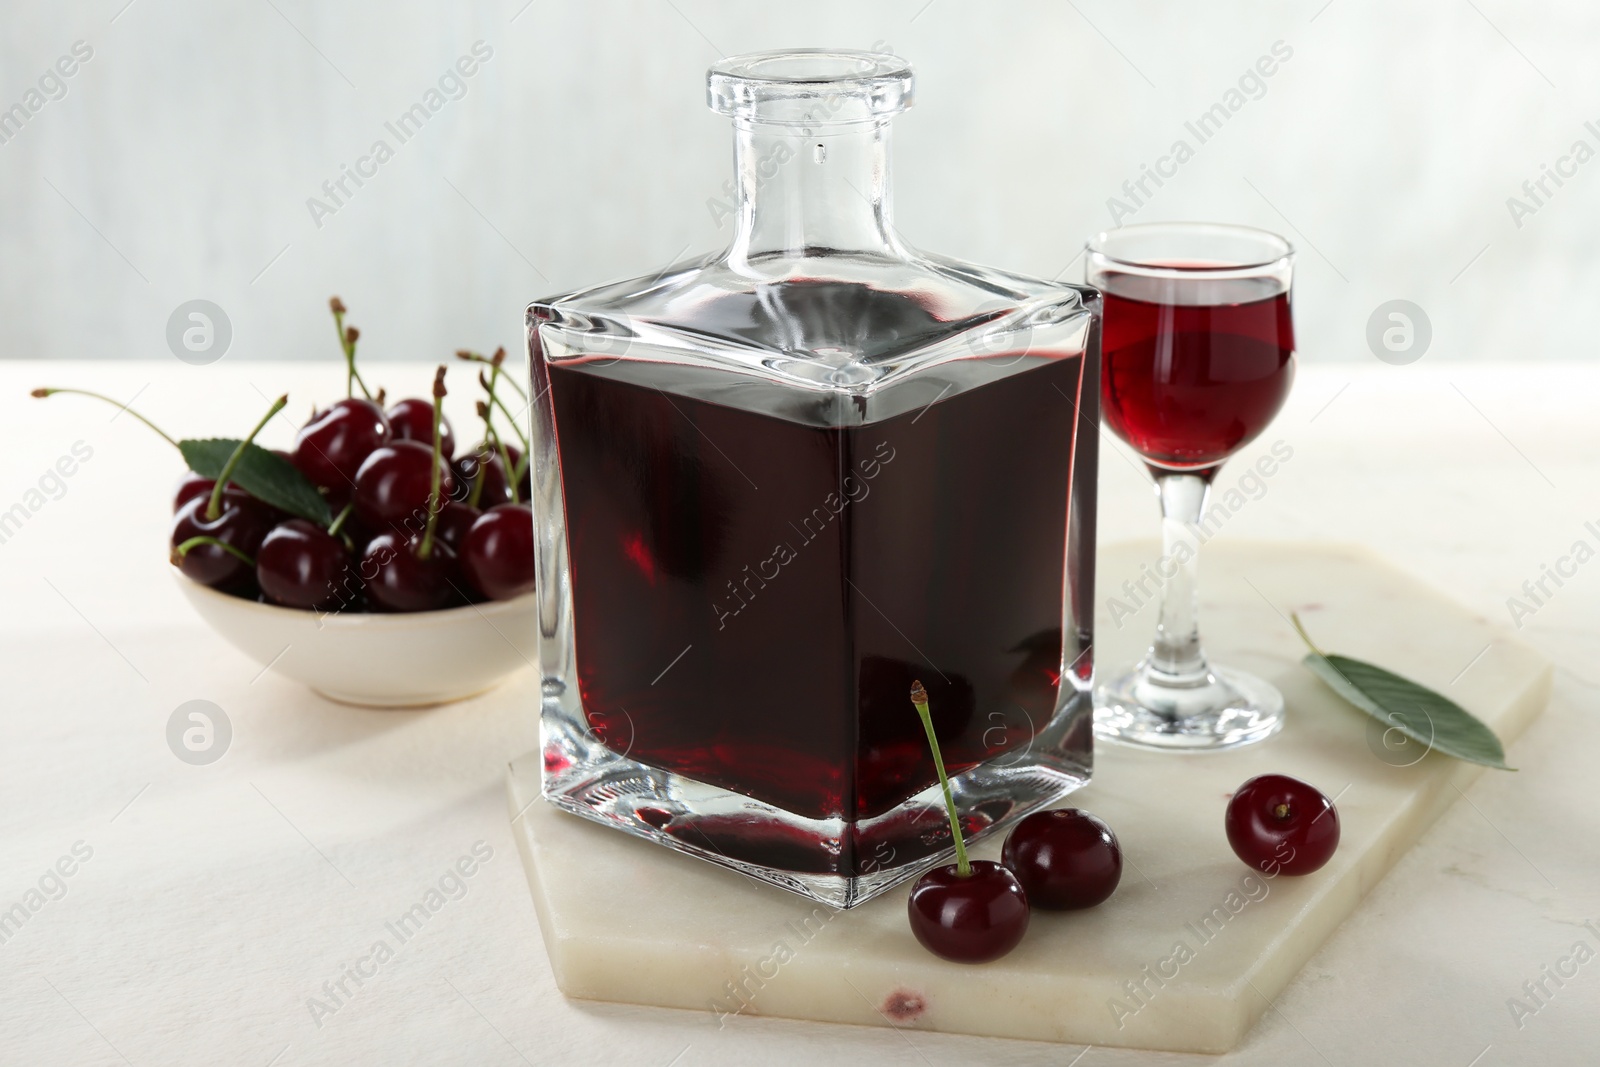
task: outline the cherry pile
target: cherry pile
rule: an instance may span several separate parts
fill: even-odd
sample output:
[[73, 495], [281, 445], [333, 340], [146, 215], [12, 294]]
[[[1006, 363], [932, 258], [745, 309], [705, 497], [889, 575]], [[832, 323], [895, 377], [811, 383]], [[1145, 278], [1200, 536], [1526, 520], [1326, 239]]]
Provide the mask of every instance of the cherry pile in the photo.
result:
[[[1001, 863], [969, 860], [922, 683], [914, 681], [910, 698], [922, 721], [939, 779], [955, 845], [956, 863], [931, 869], [914, 884], [908, 899], [908, 918], [914, 936], [929, 952], [956, 963], [984, 963], [1003, 957], [1019, 944], [1028, 928], [1032, 909], [1072, 910], [1096, 906], [1110, 897], [1121, 879], [1122, 853], [1115, 835], [1103, 820], [1078, 808], [1033, 812], [1015, 825], [1004, 844]], [[1314, 787], [1284, 775], [1264, 775], [1247, 781], [1231, 798], [1224, 817], [1227, 836], [1238, 858], [1269, 876], [1310, 874], [1330, 860], [1339, 840], [1338, 815], [1333, 803]]]
[[[347, 368], [347, 396], [311, 413], [288, 452], [262, 450], [253, 440], [288, 403], [281, 396], [244, 440], [236, 442], [178, 442], [132, 410], [133, 415], [182, 451], [193, 468], [196, 446], [234, 445], [213, 478], [192, 469], [177, 484], [170, 538], [171, 561], [189, 579], [233, 595], [316, 612], [414, 612], [517, 597], [534, 589], [533, 527], [526, 437], [498, 391], [503, 385], [527, 398], [515, 381], [502, 375], [503, 347], [490, 357], [459, 350], [458, 359], [479, 364], [478, 381], [486, 395], [475, 407], [484, 429], [480, 444], [458, 456], [455, 436], [443, 413], [446, 367], [438, 367], [430, 398], [405, 398], [385, 407], [383, 390], [369, 391], [354, 362], [359, 330], [344, 324], [345, 305], [336, 297], [329, 301]], [[71, 393], [109, 399], [82, 389], [38, 389], [34, 396]], [[496, 413], [511, 427], [521, 447], [501, 439]]]

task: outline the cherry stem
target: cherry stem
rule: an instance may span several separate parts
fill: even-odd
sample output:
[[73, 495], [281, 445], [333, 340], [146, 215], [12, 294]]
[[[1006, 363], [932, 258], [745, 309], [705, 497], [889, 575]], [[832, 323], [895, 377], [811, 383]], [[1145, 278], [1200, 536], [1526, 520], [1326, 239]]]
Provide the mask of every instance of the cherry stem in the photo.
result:
[[496, 351], [495, 357], [490, 361], [491, 369], [487, 378], [481, 371], [478, 380], [488, 393], [488, 402], [484, 411], [485, 432], [499, 452], [513, 503], [520, 503], [520, 496], [517, 483], [519, 479], [512, 477], [512, 465], [508, 450], [492, 424], [493, 407], [497, 404], [513, 425], [513, 429], [522, 441], [524, 455], [528, 450], [528, 442], [516, 425], [516, 420], [498, 399], [495, 390], [500, 378], [501, 364], [504, 358], [504, 348]]
[[208, 521], [214, 521], [220, 516], [223, 493], [234, 471], [257, 435], [274, 416], [286, 406], [288, 399], [286, 394], [277, 399], [245, 439], [241, 441], [230, 456], [215, 481], [212, 492], [205, 511], [205, 516]]
[[501, 411], [512, 426], [513, 431], [526, 452], [528, 448], [528, 439], [521, 429], [518, 418], [510, 412], [503, 401], [495, 392], [495, 387], [499, 380], [499, 372], [497, 367], [493, 375], [487, 382], [483, 381], [480, 373], [480, 382], [489, 392], [491, 403]]
[[[495, 366], [495, 360], [478, 353], [467, 350], [459, 350], [455, 353], [457, 358], [466, 361], [479, 363], [488, 366]], [[527, 397], [526, 390], [512, 377], [508, 376], [507, 381], [526, 401]]]
[[197, 535], [186, 540], [174, 547], [171, 554], [175, 563], [179, 561], [191, 550], [202, 545], [210, 545], [221, 549], [237, 558], [249, 566], [255, 567], [255, 560], [237, 547], [215, 537], [204, 535]]
[[929, 710], [926, 691], [920, 681], [914, 681], [911, 690], [911, 700], [919, 715], [925, 731], [938, 775], [952, 832], [956, 856], [957, 873], [959, 877], [970, 877], [971, 869], [952, 793]]
[[178, 449], [179, 443], [147, 418], [128, 406], [117, 402], [112, 398], [96, 392], [74, 388], [45, 387], [32, 390], [31, 395], [36, 398], [45, 398], [57, 394], [70, 394], [90, 397], [111, 404], [132, 415], [174, 447]]
[[327, 532], [331, 535], [337, 537], [341, 534], [342, 530], [353, 510], [354, 502], [346, 504], [330, 524]]
[[486, 463], [492, 455], [493, 430], [488, 405], [480, 399], [476, 404], [476, 412], [484, 424], [484, 439], [474, 453], [477, 465], [470, 494], [467, 503], [473, 507], [479, 506], [486, 478]]
[[511, 463], [508, 449], [496, 431], [494, 435], [494, 443], [499, 453], [502, 463], [502, 469], [507, 472], [508, 487], [513, 503], [520, 503], [520, 496], [517, 482], [510, 477]]
[[433, 442], [430, 496], [428, 502], [429, 514], [423, 538], [417, 552], [417, 557], [425, 561], [431, 557], [438, 515], [442, 507], [440, 500], [442, 481], [441, 457], [442, 453], [442, 413], [443, 399], [446, 394], [444, 383], [446, 367], [442, 365], [437, 368], [433, 389], [434, 406], [433, 417]]
[[486, 431], [492, 429], [491, 422], [496, 400], [495, 390], [498, 383], [500, 371], [499, 364], [491, 362], [491, 369], [487, 376], [480, 370], [477, 381], [487, 394], [487, 410], [484, 416]]
[[486, 477], [486, 461], [488, 454], [484, 449], [480, 449], [475, 456], [477, 461], [472, 486], [466, 502], [470, 507], [478, 507], [481, 499]]
[[372, 394], [361, 378], [355, 366], [355, 343], [360, 334], [357, 330], [352, 337], [353, 328], [347, 331], [343, 323], [346, 308], [335, 296], [330, 302], [340, 344], [347, 366], [347, 396], [352, 398], [354, 385], [359, 384], [367, 398], [371, 400]]

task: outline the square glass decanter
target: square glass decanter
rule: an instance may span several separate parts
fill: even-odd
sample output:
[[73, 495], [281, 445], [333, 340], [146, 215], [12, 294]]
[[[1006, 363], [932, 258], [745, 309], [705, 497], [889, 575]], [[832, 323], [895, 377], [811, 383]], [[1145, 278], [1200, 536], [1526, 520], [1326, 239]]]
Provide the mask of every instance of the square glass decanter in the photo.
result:
[[923, 255], [904, 245], [890, 222], [888, 120], [911, 103], [912, 70], [892, 55], [800, 50], [729, 58], [709, 71], [709, 104], [735, 122], [735, 234], [728, 249], [632, 280], [533, 302], [527, 316], [533, 395], [545, 797], [563, 809], [844, 908], [857, 904], [927, 867], [952, 847], [933, 765], [908, 690], [923, 681], [966, 830], [977, 836], [997, 829], [1085, 783], [1091, 773], [1091, 682], [1100, 305], [1097, 292]]

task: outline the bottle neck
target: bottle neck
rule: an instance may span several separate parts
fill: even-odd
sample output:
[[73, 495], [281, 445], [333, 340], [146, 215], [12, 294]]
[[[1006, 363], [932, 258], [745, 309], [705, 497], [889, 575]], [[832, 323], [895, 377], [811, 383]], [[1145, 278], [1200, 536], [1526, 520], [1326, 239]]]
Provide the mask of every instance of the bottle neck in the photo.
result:
[[878, 120], [819, 127], [736, 120], [735, 125], [735, 154], [737, 229], [727, 257], [733, 265], [762, 273], [751, 261], [774, 253], [789, 258], [825, 251], [904, 260], [908, 254], [896, 238], [891, 221], [887, 121]]

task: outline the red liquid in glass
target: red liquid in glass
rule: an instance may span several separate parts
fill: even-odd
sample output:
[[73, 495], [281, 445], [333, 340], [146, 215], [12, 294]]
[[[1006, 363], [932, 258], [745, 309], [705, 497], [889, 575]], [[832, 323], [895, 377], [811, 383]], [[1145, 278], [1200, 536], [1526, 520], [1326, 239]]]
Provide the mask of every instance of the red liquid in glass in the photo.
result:
[[[1145, 458], [1169, 469], [1200, 470], [1215, 466], [1257, 436], [1276, 415], [1289, 391], [1293, 376], [1293, 334], [1287, 293], [1243, 302], [1187, 306], [1139, 299], [1107, 291], [1104, 296], [1102, 403], [1106, 423]], [[1211, 281], [1213, 288], [1230, 284]]]
[[821, 428], [660, 391], [575, 365], [549, 367], [563, 481], [580, 695], [593, 733], [627, 757], [752, 797], [810, 818], [862, 819], [885, 812], [937, 781], [918, 717], [907, 696], [914, 679], [924, 682], [947, 766], [954, 775], [986, 759], [1021, 753], [1054, 711], [1061, 657], [1069, 483], [1082, 357], [1068, 357], [1032, 368], [865, 427]]

